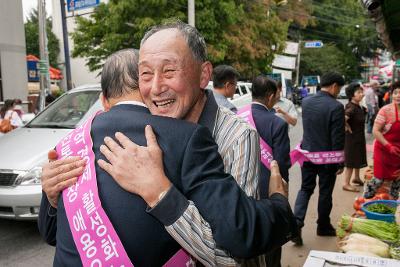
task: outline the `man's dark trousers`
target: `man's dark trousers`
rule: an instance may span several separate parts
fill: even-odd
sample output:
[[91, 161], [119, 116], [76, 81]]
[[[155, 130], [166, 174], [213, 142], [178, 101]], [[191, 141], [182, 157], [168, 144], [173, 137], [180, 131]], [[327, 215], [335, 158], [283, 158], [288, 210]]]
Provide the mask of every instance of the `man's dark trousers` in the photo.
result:
[[299, 228], [303, 227], [309, 201], [310, 198], [313, 193], [316, 186], [316, 177], [319, 176], [319, 188], [318, 211], [318, 227], [322, 229], [325, 228], [330, 227], [330, 213], [332, 209], [332, 195], [336, 179], [336, 172], [337, 170], [336, 165], [316, 165], [306, 161], [301, 169], [302, 173], [302, 185], [296, 200], [294, 212]]

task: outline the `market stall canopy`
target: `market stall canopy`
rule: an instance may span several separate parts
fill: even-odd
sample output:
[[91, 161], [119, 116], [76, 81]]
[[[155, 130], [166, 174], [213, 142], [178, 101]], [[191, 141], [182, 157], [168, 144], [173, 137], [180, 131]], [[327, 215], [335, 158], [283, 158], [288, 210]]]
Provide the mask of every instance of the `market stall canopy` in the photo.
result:
[[[38, 66], [37, 66], [40, 59], [33, 55], [28, 55], [26, 56], [28, 71], [28, 81], [31, 82], [38, 82], [39, 80]], [[61, 71], [57, 69], [50, 66], [49, 71], [51, 80], [59, 80], [63, 79], [63, 77]]]

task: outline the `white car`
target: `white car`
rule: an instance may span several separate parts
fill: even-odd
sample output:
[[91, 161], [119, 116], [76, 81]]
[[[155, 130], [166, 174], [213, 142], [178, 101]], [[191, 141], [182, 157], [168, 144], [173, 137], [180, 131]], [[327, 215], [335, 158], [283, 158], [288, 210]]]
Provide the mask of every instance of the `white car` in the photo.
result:
[[41, 175], [41, 167], [47, 160], [47, 154], [50, 149], [54, 148], [58, 142], [78, 125], [83, 122], [92, 114], [102, 108], [98, 98], [101, 91], [100, 85], [89, 85], [80, 87], [67, 92], [55, 101], [24, 126], [16, 129], [0, 137], [0, 218], [7, 218], [21, 220], [29, 220], [36, 219], [38, 215], [42, 192], [40, 179]]
[[[239, 109], [251, 103], [252, 99], [251, 92], [252, 84], [248, 82], [243, 82], [239, 81], [238, 83], [237, 81], [236, 91], [232, 99], [228, 100], [232, 103]], [[206, 88], [207, 89], [213, 90], [213, 83], [214, 82], [210, 81]]]

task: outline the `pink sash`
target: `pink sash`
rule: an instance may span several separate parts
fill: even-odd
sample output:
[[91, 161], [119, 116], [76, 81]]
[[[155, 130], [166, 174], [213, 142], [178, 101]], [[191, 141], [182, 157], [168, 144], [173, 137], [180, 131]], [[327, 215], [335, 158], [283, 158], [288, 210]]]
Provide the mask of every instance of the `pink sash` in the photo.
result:
[[[262, 162], [265, 167], [266, 167], [270, 170], [271, 169], [270, 165], [273, 160], [273, 152], [271, 147], [260, 137], [261, 162]], [[239, 110], [237, 114], [244, 119], [244, 120], [255, 128], [256, 128], [251, 109], [251, 104], [250, 104]]]
[[[67, 135], [56, 147], [57, 152], [61, 159], [71, 156], [79, 156], [87, 161], [87, 164], [83, 174], [79, 177], [77, 183], [63, 191], [63, 199], [66, 213], [75, 244], [78, 250], [83, 266], [106, 266], [123, 267], [133, 266], [118, 236], [102, 206], [99, 198], [95, 168], [95, 157], [92, 147], [93, 145], [90, 133], [91, 125], [95, 115], [77, 128]], [[187, 252], [181, 249], [163, 266], [170, 267], [181, 267], [192, 266], [193, 262]]]
[[292, 165], [293, 165], [297, 162], [299, 162], [300, 166], [303, 166], [304, 161], [309, 161], [316, 165], [329, 164], [335, 164], [344, 162], [344, 151], [330, 151], [314, 152], [310, 152], [306, 150], [301, 149], [301, 144], [298, 144], [295, 148], [295, 149], [290, 152], [290, 156]]

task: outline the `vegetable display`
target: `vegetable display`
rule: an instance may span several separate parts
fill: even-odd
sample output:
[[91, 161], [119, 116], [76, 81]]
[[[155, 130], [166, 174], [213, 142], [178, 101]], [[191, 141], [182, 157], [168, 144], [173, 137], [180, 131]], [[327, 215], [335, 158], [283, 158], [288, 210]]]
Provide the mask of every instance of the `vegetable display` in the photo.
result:
[[343, 215], [339, 223], [339, 226], [337, 230], [337, 236], [340, 238], [344, 238], [346, 232], [363, 234], [380, 239], [380, 240], [395, 243], [399, 242], [399, 227], [395, 224], [382, 221], [366, 219], [358, 218], [353, 218], [347, 215]]
[[365, 208], [369, 211], [378, 213], [383, 214], [394, 214], [396, 210], [396, 208], [395, 207], [391, 207], [382, 203], [377, 203], [369, 205]]
[[390, 253], [391, 258], [400, 260], [400, 247], [390, 247], [389, 251]]
[[346, 237], [338, 243], [339, 249], [347, 253], [352, 254], [365, 255], [379, 257], [383, 257], [387, 258], [390, 257], [389, 245], [375, 238], [370, 237], [362, 234], [354, 233]]
[[365, 197], [360, 196], [356, 198], [353, 204], [353, 208], [355, 209], [356, 216], [357, 215], [362, 217], [366, 215], [365, 214], [361, 209], [362, 205], [367, 202], [369, 202], [375, 200], [387, 200], [391, 199], [390, 195], [386, 193], [378, 193], [380, 194], [376, 194], [373, 198], [369, 199], [363, 198]]

